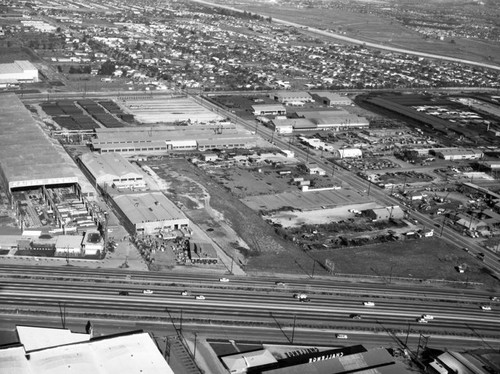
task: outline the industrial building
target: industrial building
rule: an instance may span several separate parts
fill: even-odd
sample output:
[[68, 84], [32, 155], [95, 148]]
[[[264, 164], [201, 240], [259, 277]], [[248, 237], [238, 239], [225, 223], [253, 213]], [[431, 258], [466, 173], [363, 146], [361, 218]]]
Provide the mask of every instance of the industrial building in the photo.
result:
[[[344, 110], [331, 110], [327, 111], [297, 111], [296, 114], [299, 118], [306, 118], [316, 125], [315, 131], [320, 130], [334, 130], [334, 131], [365, 128], [369, 127], [369, 122], [366, 118], [351, 114]], [[300, 131], [296, 126], [295, 131]]]
[[0, 372], [7, 374], [22, 374], [45, 373], [57, 374], [61, 373], [84, 374], [92, 373], [109, 374], [138, 373], [149, 374], [174, 374], [153, 339], [148, 333], [137, 331], [93, 338], [90, 333], [75, 333], [65, 329], [46, 328], [27, 326], [17, 326], [16, 331], [19, 343], [4, 346], [0, 348]]
[[256, 105], [252, 105], [253, 113], [255, 116], [264, 115], [286, 115], [286, 109], [283, 105], [279, 104], [258, 104]]
[[152, 129], [133, 128], [96, 129], [96, 138], [92, 140], [91, 149], [100, 153], [107, 153], [116, 152], [125, 155], [159, 155], [177, 151], [192, 151], [196, 150], [203, 151], [213, 149], [251, 148], [256, 146], [258, 138], [247, 131], [238, 129], [234, 126], [225, 126], [221, 125], [215, 126], [206, 125], [204, 126], [174, 127], [150, 128]]
[[363, 213], [368, 217], [375, 221], [380, 221], [392, 219], [403, 219], [405, 215], [404, 211], [398, 206], [387, 206], [389, 207], [384, 207], [365, 210]]
[[34, 83], [39, 81], [38, 73], [38, 69], [30, 62], [25, 60], [17, 60], [12, 63], [8, 63], [0, 64], [0, 87], [5, 87], [12, 84], [27, 83]]
[[353, 101], [349, 98], [345, 96], [339, 95], [339, 94], [327, 91], [323, 91], [325, 92], [315, 92], [311, 95], [319, 101], [324, 105], [330, 106], [343, 105], [351, 105]]
[[470, 160], [481, 159], [484, 155], [482, 151], [474, 149], [469, 149], [454, 147], [450, 148], [435, 148], [430, 150], [430, 154], [432, 154], [442, 159], [451, 161], [460, 160]]
[[144, 190], [146, 186], [143, 176], [138, 167], [132, 164], [119, 153], [110, 153], [100, 154], [91, 152], [81, 155], [79, 159], [82, 165], [92, 179], [94, 183], [102, 188], [108, 186], [119, 189], [129, 189]]
[[287, 352], [281, 357], [275, 357], [268, 349], [262, 349], [245, 352], [241, 352], [219, 357], [229, 372], [241, 374], [245, 373], [254, 374], [301, 374], [305, 373], [326, 374], [369, 373], [386, 374], [405, 374], [410, 372], [400, 363], [384, 348], [378, 348], [367, 350], [360, 345], [325, 350], [323, 349], [301, 347]]
[[0, 180], [11, 199], [13, 190], [34, 187], [58, 185], [73, 185], [80, 196], [90, 197], [95, 195], [95, 190], [62, 147], [58, 142], [51, 139], [42, 130], [34, 120], [29, 112], [16, 95], [12, 94], [0, 95]]
[[272, 119], [272, 125], [276, 133], [283, 134], [292, 134], [295, 128], [316, 127], [310, 120], [303, 118], [299, 118], [291, 119], [285, 118], [287, 119]]
[[114, 196], [112, 200], [115, 206], [123, 213], [123, 217], [125, 221], [125, 227], [131, 232], [138, 234], [151, 235], [163, 231], [176, 230], [189, 227], [189, 221], [181, 210], [161, 192], [152, 192], [148, 193], [128, 194]]
[[270, 94], [270, 97], [279, 102], [287, 105], [291, 105], [308, 102], [314, 102], [314, 100], [310, 94], [304, 91], [278, 91]]

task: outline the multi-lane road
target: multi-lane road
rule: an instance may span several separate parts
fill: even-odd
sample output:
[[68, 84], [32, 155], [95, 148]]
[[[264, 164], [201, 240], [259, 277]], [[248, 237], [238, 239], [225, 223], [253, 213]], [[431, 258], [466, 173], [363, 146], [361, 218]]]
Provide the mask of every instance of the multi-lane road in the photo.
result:
[[[5, 315], [15, 313], [19, 316], [36, 316], [40, 319], [57, 317], [63, 309], [68, 319], [90, 319], [97, 323], [106, 323], [173, 324], [180, 326], [181, 316], [185, 327], [191, 329], [225, 326], [238, 336], [238, 327], [254, 328], [258, 330], [271, 330], [289, 340], [294, 319], [298, 339], [302, 336], [309, 342], [320, 331], [331, 340], [335, 333], [347, 333], [350, 338], [348, 343], [370, 341], [378, 343], [395, 342], [394, 335], [415, 339], [420, 333], [431, 336], [438, 346], [444, 346], [455, 336], [454, 347], [500, 347], [498, 328], [500, 320], [500, 302], [491, 301], [488, 293], [469, 290], [442, 291], [430, 288], [391, 286], [372, 284], [348, 284], [319, 279], [289, 280], [265, 278], [231, 278], [229, 282], [222, 282], [212, 275], [185, 275], [79, 269], [77, 274], [72, 268], [26, 267], [0, 266], [0, 311]], [[312, 301], [303, 304], [292, 296], [298, 292], [306, 292]], [[425, 313], [435, 318], [423, 324], [416, 321]], [[486, 312], [480, 308], [486, 305], [493, 309]], [[365, 301], [372, 301], [375, 306], [364, 306]], [[204, 295], [204, 300], [195, 299], [195, 295]], [[362, 319], [351, 319], [357, 313]], [[143, 290], [152, 290], [146, 295]], [[126, 296], [119, 293], [126, 290]], [[283, 285], [275, 283], [283, 280]]]

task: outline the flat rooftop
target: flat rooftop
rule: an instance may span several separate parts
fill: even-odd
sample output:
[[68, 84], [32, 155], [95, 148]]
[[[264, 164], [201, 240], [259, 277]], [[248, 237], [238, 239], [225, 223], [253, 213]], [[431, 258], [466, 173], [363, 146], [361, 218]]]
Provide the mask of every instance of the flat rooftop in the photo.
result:
[[177, 220], [188, 220], [181, 210], [162, 193], [158, 192], [151, 192], [149, 193], [118, 195], [113, 198], [115, 202], [130, 221], [134, 224], [148, 222], [153, 222]]
[[16, 95], [12, 94], [0, 95], [0, 167], [10, 189], [14, 188], [43, 185], [76, 183], [80, 180], [85, 180], [84, 176], [58, 142], [49, 138], [36, 123], [29, 112]]

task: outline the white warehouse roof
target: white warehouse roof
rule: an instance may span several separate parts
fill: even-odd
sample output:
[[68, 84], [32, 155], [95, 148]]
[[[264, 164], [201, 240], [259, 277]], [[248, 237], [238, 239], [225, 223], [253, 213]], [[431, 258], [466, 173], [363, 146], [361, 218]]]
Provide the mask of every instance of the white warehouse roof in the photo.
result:
[[120, 209], [127, 217], [131, 223], [135, 224], [147, 222], [157, 222], [171, 220], [187, 220], [187, 219], [183, 212], [161, 192], [149, 192], [151, 193], [132, 194], [115, 196], [113, 199]]
[[118, 178], [128, 177], [133, 178], [138, 178], [142, 179], [142, 175], [138, 168], [127, 160], [121, 155], [117, 153], [108, 153], [104, 154], [92, 153], [86, 153], [81, 156], [80, 159], [85, 166], [92, 174], [97, 181], [101, 179]]
[[[27, 352], [24, 346], [9, 346], [0, 350], [0, 373], [5, 374], [86, 374], [90, 373], [109, 374], [137, 373], [148, 374], [174, 374], [149, 334], [142, 332], [135, 332], [123, 335], [104, 337], [87, 341], [72, 341], [63, 336], [59, 341], [56, 336], [46, 342], [51, 346], [41, 346], [36, 350]], [[44, 329], [46, 334], [52, 334], [52, 329]], [[55, 334], [60, 336], [60, 331]], [[58, 342], [56, 346], [52, 345]]]

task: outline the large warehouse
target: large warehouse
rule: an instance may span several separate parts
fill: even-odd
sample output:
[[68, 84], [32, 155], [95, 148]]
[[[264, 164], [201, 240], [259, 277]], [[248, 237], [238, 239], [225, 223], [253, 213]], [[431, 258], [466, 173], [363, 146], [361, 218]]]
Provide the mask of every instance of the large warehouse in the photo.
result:
[[198, 150], [202, 151], [215, 148], [220, 149], [247, 148], [256, 147], [257, 137], [246, 130], [239, 130], [235, 126], [211, 125], [202, 126], [175, 127], [149, 128], [151, 129], [135, 128], [96, 129], [97, 138], [92, 140], [92, 149], [97, 152], [102, 153], [118, 152], [125, 155], [132, 155], [136, 154], [147, 155], [163, 154], [174, 151], [189, 151]]
[[74, 184], [83, 195], [92, 196], [95, 191], [73, 161], [58, 142], [49, 138], [36, 123], [29, 112], [16, 95], [12, 94], [0, 95], [0, 181], [10, 194], [14, 189], [55, 185], [63, 185]]
[[122, 212], [126, 222], [126, 226], [129, 231], [138, 234], [152, 235], [164, 230], [176, 230], [189, 227], [189, 221], [181, 210], [173, 203], [161, 192], [150, 192], [152, 193], [126, 194], [113, 197], [113, 201], [117, 208]]
[[11, 63], [0, 64], [0, 86], [9, 84], [18, 83], [31, 83], [39, 81], [38, 74], [38, 70], [31, 62], [23, 60], [18, 60]]
[[369, 122], [366, 118], [352, 114], [344, 110], [331, 110], [329, 111], [297, 111], [296, 113], [298, 117], [309, 119], [317, 126], [317, 130], [346, 130], [354, 128], [369, 128]]
[[146, 189], [146, 184], [138, 167], [132, 164], [119, 153], [109, 153], [105, 154], [87, 153], [80, 156], [80, 161], [86, 171], [88, 172], [95, 184], [102, 188], [106, 185], [119, 189]]

